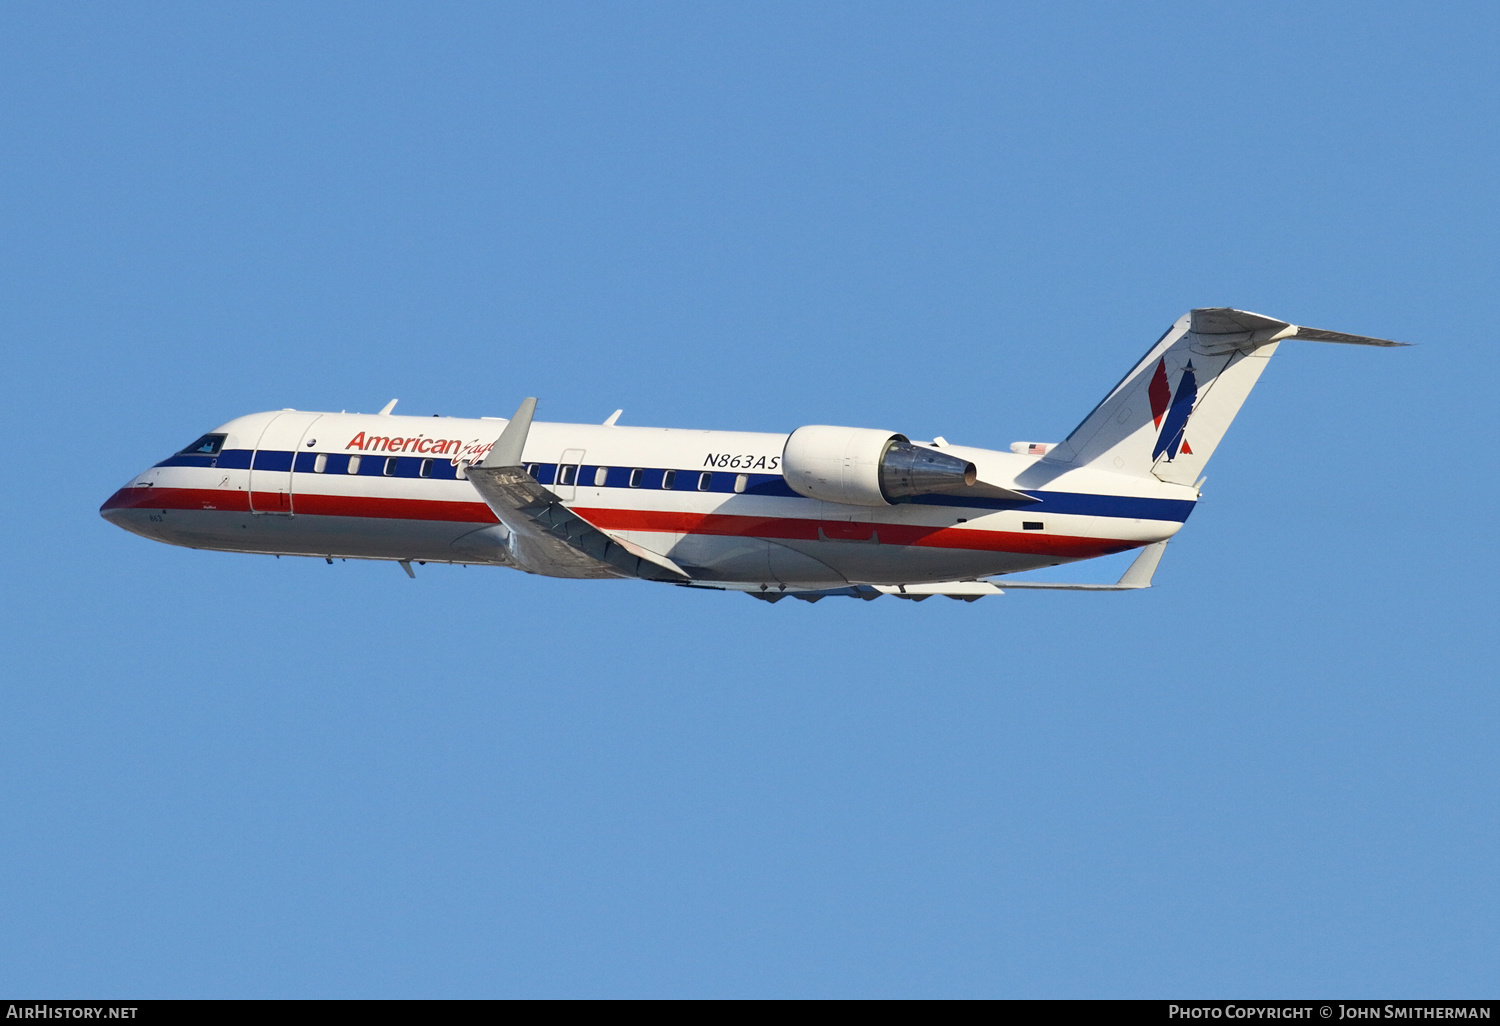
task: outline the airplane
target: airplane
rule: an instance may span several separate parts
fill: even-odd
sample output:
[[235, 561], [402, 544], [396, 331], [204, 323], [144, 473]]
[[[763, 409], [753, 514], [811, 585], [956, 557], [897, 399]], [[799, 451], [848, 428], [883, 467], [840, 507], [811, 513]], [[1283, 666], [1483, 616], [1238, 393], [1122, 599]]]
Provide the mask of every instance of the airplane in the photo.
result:
[[[264, 554], [395, 561], [411, 577], [413, 563], [492, 565], [555, 577], [636, 579], [747, 594], [760, 600], [895, 597], [918, 601], [937, 595], [969, 602], [1010, 589], [1121, 591], [1149, 588], [1167, 542], [1180, 530], [1200, 499], [1203, 469], [1281, 341], [1289, 339], [1381, 346], [1407, 343], [1315, 329], [1235, 308], [1198, 308], [1180, 317], [1061, 443], [1014, 442], [1007, 452], [921, 440], [887, 430], [810, 424], [784, 434], [621, 426], [618, 411], [600, 425], [535, 421], [536, 398], [526, 398], [511, 418], [430, 418], [393, 415], [396, 399], [374, 415], [279, 410], [234, 418], [131, 480], [100, 507], [103, 518], [142, 537], [193, 548]], [[1077, 584], [1008, 580], [1010, 575], [1135, 549], [1141, 553], [1115, 583]]]

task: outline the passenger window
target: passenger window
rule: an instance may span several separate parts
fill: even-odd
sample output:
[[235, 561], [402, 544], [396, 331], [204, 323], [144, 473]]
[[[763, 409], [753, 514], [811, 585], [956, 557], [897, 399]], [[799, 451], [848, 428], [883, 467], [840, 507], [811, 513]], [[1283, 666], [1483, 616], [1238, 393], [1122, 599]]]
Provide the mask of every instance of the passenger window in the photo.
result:
[[635, 468], [630, 471], [629, 480], [629, 487], [636, 488], [641, 487], [644, 474], [644, 470], [640, 468]]
[[710, 490], [713, 475], [710, 471], [700, 473], [697, 487], [699, 491], [706, 491]]
[[532, 477], [539, 480], [538, 475], [540, 465], [533, 463], [526, 465], [526, 472]]
[[674, 488], [675, 484], [676, 470], [666, 470], [663, 477], [662, 488], [669, 490]]
[[386, 458], [383, 470], [384, 476], [395, 476], [398, 463], [398, 457], [391, 456]]
[[738, 474], [735, 479], [734, 490], [737, 493], [744, 493], [748, 484], [748, 475], [744, 474]]
[[313, 469], [315, 473], [325, 473], [328, 459], [327, 454], [320, 453], [315, 457]]
[[467, 472], [468, 464], [460, 462], [462, 463], [457, 464], [455, 470], [455, 477], [459, 480], [467, 480]]
[[220, 453], [228, 435], [222, 434], [206, 434], [195, 441], [190, 445], [179, 451], [179, 455], [216, 455]]
[[596, 487], [604, 487], [607, 482], [609, 468], [601, 466], [597, 468], [594, 477], [594, 483]]
[[420, 477], [429, 479], [432, 475], [434, 461], [430, 458], [422, 460], [419, 473]]
[[362, 458], [358, 455], [354, 455], [350, 457], [347, 469], [347, 473], [353, 475], [358, 474]]
[[558, 484], [564, 486], [576, 485], [578, 470], [578, 465], [573, 465], [572, 464], [559, 466], [559, 473]]

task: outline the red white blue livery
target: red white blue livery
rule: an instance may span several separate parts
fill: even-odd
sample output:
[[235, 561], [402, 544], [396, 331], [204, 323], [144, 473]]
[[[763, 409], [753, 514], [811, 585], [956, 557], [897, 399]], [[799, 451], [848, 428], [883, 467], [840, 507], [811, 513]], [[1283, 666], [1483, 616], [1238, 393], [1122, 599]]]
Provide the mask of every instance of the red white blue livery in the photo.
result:
[[[747, 593], [768, 600], [830, 596], [974, 599], [1016, 587], [1122, 590], [1147, 587], [1165, 546], [1196, 507], [1205, 465], [1281, 341], [1291, 339], [1390, 346], [1403, 343], [1302, 327], [1247, 311], [1206, 307], [1180, 317], [1062, 443], [1016, 442], [1006, 452], [909, 438], [893, 430], [809, 425], [787, 434], [633, 427], [616, 424], [565, 424], [534, 420], [536, 401], [528, 398], [510, 420], [393, 416], [394, 401], [374, 415], [280, 410], [233, 419], [132, 479], [103, 505], [101, 515], [129, 531], [170, 544], [234, 552], [397, 561], [410, 574], [414, 563], [487, 564], [557, 577], [630, 578]], [[1113, 584], [1067, 585], [1006, 580], [1007, 575], [1134, 549], [1143, 551], [1121, 580]]]

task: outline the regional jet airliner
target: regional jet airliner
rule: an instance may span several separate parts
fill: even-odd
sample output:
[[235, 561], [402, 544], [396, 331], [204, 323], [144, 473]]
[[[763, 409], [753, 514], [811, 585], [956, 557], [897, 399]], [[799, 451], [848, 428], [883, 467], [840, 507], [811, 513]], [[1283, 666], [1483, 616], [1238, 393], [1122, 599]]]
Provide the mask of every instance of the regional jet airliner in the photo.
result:
[[[968, 601], [1014, 588], [1126, 590], [1148, 587], [1166, 544], [1182, 527], [1199, 499], [1204, 467], [1280, 343], [1290, 339], [1382, 346], [1404, 343], [1303, 327], [1247, 311], [1205, 307], [1183, 315], [1061, 443], [1014, 442], [1007, 452], [920, 440], [885, 429], [809, 425], [785, 434], [621, 426], [618, 412], [601, 425], [534, 421], [535, 398], [527, 398], [509, 420], [394, 416], [394, 401], [375, 415], [279, 410], [232, 419], [129, 481], [103, 504], [101, 515], [128, 531], [166, 543], [220, 551], [394, 561], [412, 575], [412, 563], [484, 564], [567, 578], [627, 578], [746, 593], [761, 600], [946, 596]], [[1137, 549], [1139, 556], [1115, 583], [1063, 584], [1008, 580], [1006, 575]]]

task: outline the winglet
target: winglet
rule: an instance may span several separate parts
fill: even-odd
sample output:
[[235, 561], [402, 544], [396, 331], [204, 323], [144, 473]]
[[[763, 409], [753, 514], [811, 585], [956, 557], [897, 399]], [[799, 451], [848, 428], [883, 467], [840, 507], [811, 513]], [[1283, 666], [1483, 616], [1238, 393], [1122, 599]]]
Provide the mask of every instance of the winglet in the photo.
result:
[[521, 465], [523, 451], [537, 404], [536, 397], [527, 397], [520, 406], [479, 466], [486, 468], [515, 467]]

